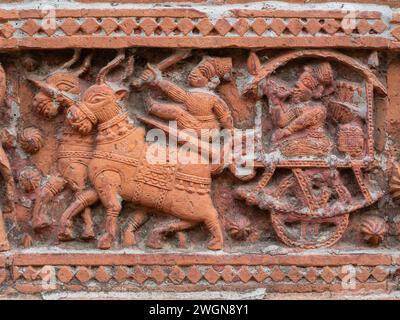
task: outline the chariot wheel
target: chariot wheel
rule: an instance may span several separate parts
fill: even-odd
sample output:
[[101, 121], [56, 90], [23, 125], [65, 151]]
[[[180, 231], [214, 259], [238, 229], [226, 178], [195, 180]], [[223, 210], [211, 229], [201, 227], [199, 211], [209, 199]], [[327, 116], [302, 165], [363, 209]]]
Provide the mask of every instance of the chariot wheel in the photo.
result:
[[324, 217], [309, 217], [292, 213], [283, 213], [275, 211], [271, 213], [272, 224], [275, 231], [280, 240], [288, 246], [306, 249], [313, 249], [332, 246], [338, 241], [339, 241], [346, 230], [349, 222], [349, 215], [348, 213], [332, 217], [322, 218]]

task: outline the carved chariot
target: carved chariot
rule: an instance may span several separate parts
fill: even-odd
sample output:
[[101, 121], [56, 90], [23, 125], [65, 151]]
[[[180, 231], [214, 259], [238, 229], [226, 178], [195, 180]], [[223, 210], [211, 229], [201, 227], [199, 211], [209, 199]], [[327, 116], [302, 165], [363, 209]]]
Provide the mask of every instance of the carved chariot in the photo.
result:
[[[259, 152], [255, 165], [263, 172], [258, 183], [239, 187], [236, 196], [246, 200], [247, 204], [254, 205], [271, 212], [272, 225], [277, 235], [286, 245], [308, 249], [331, 246], [341, 238], [349, 224], [349, 214], [374, 203], [383, 195], [383, 191], [369, 179], [368, 172], [375, 167], [374, 138], [374, 95], [386, 95], [386, 89], [369, 67], [352, 58], [338, 52], [323, 50], [302, 50], [290, 52], [272, 59], [261, 66], [258, 62], [252, 81], [246, 88], [247, 92], [258, 90], [263, 86], [274, 86], [274, 82], [268, 82], [272, 75], [286, 65], [295, 60], [318, 59], [344, 65], [363, 79], [363, 85], [357, 86], [341, 81], [336, 82], [334, 89], [336, 93], [329, 96], [325, 101], [327, 113], [325, 122], [332, 121], [333, 133], [337, 138], [337, 146], [330, 148], [329, 152], [323, 152], [324, 143], [316, 144], [316, 155], [306, 149], [307, 145], [303, 144], [307, 136], [301, 138], [284, 150], [272, 145], [264, 144], [259, 140]], [[342, 180], [343, 172], [351, 176], [352, 183], [346, 187]], [[273, 103], [273, 93], [269, 87], [267, 91], [269, 108]], [[360, 100], [354, 104], [352, 100], [356, 94], [361, 94]]]

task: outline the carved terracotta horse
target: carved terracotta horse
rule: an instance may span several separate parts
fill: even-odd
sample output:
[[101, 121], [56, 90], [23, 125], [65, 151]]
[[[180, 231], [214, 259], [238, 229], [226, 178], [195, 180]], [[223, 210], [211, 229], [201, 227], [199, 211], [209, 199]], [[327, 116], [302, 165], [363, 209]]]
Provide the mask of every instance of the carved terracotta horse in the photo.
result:
[[[158, 228], [152, 232], [153, 243], [157, 243], [161, 238], [161, 234], [189, 229], [201, 223], [206, 225], [212, 236], [208, 248], [214, 250], [223, 249], [223, 236], [218, 214], [210, 198], [211, 164], [195, 163], [186, 164], [180, 163], [165, 163], [155, 164], [148, 160], [148, 152], [153, 145], [145, 142], [145, 129], [133, 125], [127, 114], [123, 112], [118, 104], [126, 93], [127, 89], [115, 90], [105, 83], [106, 74], [124, 60], [124, 54], [120, 53], [117, 57], [101, 70], [97, 77], [96, 84], [86, 90], [80, 103], [72, 104], [69, 109], [68, 116], [71, 125], [82, 134], [89, 134], [93, 128], [97, 127], [97, 132], [95, 151], [88, 167], [90, 181], [94, 187], [77, 195], [77, 199], [64, 213], [62, 218], [60, 234], [64, 233], [67, 228], [72, 217], [88, 206], [100, 199], [106, 210], [106, 221], [105, 232], [99, 240], [98, 247], [102, 249], [109, 249], [112, 245], [117, 233], [117, 220], [122, 208], [123, 200], [176, 217], [181, 220], [166, 227]], [[157, 145], [159, 151], [168, 146]]]
[[[93, 135], [82, 135], [71, 128], [67, 125], [65, 125], [59, 141], [57, 153], [57, 170], [51, 176], [49, 180], [38, 192], [32, 214], [33, 218], [32, 224], [34, 229], [38, 231], [49, 226], [51, 223], [48, 215], [44, 212], [47, 204], [51, 202], [63, 189], [70, 188], [73, 192], [78, 193], [84, 190], [88, 179], [87, 170], [88, 163], [91, 158], [94, 145], [94, 139]], [[75, 50], [73, 57], [59, 68], [48, 76], [45, 81], [29, 78], [31, 82], [40, 88], [39, 92], [34, 96], [32, 104], [34, 110], [40, 115], [49, 119], [53, 118], [66, 109], [62, 101], [56, 101], [51, 93], [46, 89], [50, 87], [67, 94], [71, 97], [79, 95], [84, 85], [80, 78], [83, 74], [87, 72], [91, 63], [91, 54], [85, 58], [81, 66], [75, 69], [70, 68], [80, 59], [80, 50]], [[82, 216], [84, 224], [84, 228], [81, 238], [87, 240], [94, 238], [93, 226], [90, 207], [87, 206], [83, 209]], [[69, 227], [62, 240], [69, 240], [73, 238], [72, 231]]]

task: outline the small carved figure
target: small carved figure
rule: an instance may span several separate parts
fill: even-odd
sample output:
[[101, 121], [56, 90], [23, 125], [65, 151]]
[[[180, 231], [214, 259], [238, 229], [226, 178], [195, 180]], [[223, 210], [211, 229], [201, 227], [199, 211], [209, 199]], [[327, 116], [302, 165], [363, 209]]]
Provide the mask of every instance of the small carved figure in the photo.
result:
[[11, 213], [15, 212], [15, 185], [9, 161], [0, 143], [0, 175], [5, 186], [5, 195], [3, 199], [3, 209], [0, 208], [0, 251], [4, 251], [9, 250], [9, 243], [7, 237], [7, 233], [5, 227], [3, 215], [2, 211]]
[[[0, 208], [0, 251], [6, 251], [10, 249], [10, 246], [7, 237], [7, 232], [5, 228], [5, 225], [3, 216], [3, 212], [11, 213], [15, 213], [15, 196], [16, 192], [15, 188], [15, 184], [9, 160], [2, 146], [4, 141], [2, 136], [0, 147], [0, 177], [2, 178], [1, 182], [5, 187], [5, 193], [0, 199], [3, 199], [2, 203], [2, 208]], [[6, 95], [6, 75], [4, 69], [0, 63], [0, 107], [3, 107], [5, 101]]]
[[172, 120], [177, 121], [177, 125], [179, 129], [193, 129], [200, 133], [201, 129], [217, 129], [221, 128], [233, 129], [233, 120], [229, 109], [225, 102], [215, 94], [204, 89], [212, 79], [219, 81], [218, 79], [227, 77], [232, 69], [232, 63], [231, 58], [225, 58], [205, 57], [198, 66], [191, 71], [188, 77], [188, 83], [194, 88], [202, 88], [202, 90], [186, 90], [167, 80], [163, 79], [159, 70], [149, 65], [141, 77], [143, 82], [152, 84], [173, 100], [176, 103], [163, 103], [150, 98], [148, 100], [149, 107], [148, 112], [153, 115], [166, 120]]
[[[263, 89], [265, 94], [270, 97], [272, 104], [270, 112], [273, 119], [278, 128], [273, 135], [273, 141], [279, 148], [283, 155], [290, 157], [301, 156], [323, 156], [328, 154], [332, 147], [332, 143], [325, 130], [325, 124], [327, 113], [326, 107], [320, 100], [324, 97], [332, 93], [334, 89], [333, 82], [333, 72], [329, 63], [322, 63], [312, 67], [306, 67], [293, 88], [289, 88], [281, 81], [267, 80]], [[285, 101], [290, 98], [289, 104]]]
[[[33, 220], [32, 222], [33, 228], [37, 231], [47, 227], [51, 224], [49, 217], [44, 211], [47, 204], [51, 202], [54, 197], [67, 187], [77, 193], [85, 189], [87, 180], [87, 165], [92, 156], [93, 140], [93, 136], [89, 135], [83, 136], [66, 125], [62, 129], [62, 135], [59, 141], [57, 153], [57, 169], [51, 176], [48, 181], [41, 189], [37, 191], [36, 201], [32, 213]], [[67, 62], [47, 77], [44, 82], [36, 79], [28, 79], [41, 90], [34, 96], [32, 105], [38, 114], [47, 118], [53, 118], [67, 105], [65, 100], [59, 98], [56, 93], [59, 91], [65, 93], [69, 99], [77, 99], [83, 85], [79, 78], [89, 70], [92, 56], [91, 53], [85, 58], [82, 65], [75, 69], [70, 68], [80, 59], [80, 50], [75, 50], [73, 57]], [[84, 222], [84, 230], [81, 237], [87, 240], [94, 238], [93, 225], [91, 215], [91, 210], [88, 206], [83, 209], [82, 217]], [[72, 229], [65, 235], [65, 241], [73, 238]]]

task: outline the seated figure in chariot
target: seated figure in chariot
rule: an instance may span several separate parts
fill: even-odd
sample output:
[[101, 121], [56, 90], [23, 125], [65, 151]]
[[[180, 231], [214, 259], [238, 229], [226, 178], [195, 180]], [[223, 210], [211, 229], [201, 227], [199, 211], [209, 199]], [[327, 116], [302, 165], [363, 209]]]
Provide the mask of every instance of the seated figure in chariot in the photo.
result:
[[274, 133], [272, 139], [274, 146], [278, 147], [281, 153], [287, 157], [311, 156], [322, 157], [328, 155], [333, 147], [332, 142], [327, 133], [325, 126], [327, 114], [327, 110], [325, 104], [325, 99], [334, 92], [334, 81], [332, 68], [328, 62], [324, 62], [313, 66], [306, 66], [295, 85], [291, 87], [285, 82], [281, 80], [272, 78], [268, 79], [264, 87], [265, 93], [270, 99], [271, 105], [270, 113], [274, 124], [278, 127]]

